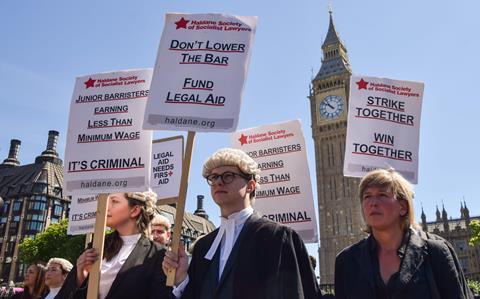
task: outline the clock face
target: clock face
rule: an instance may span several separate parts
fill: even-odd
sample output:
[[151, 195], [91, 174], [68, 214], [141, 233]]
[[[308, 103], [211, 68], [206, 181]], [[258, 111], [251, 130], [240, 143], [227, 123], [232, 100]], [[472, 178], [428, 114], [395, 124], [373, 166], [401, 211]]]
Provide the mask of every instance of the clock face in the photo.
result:
[[339, 117], [342, 113], [344, 109], [344, 104], [343, 100], [341, 96], [333, 95], [331, 95], [324, 98], [319, 107], [321, 117], [325, 119], [335, 119]]

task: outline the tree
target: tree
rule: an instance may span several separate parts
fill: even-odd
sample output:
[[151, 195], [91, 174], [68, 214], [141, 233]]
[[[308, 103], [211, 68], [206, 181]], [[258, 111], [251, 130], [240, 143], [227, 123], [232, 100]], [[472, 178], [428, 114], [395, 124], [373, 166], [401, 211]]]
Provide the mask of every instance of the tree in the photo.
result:
[[85, 237], [83, 235], [71, 236], [67, 235], [68, 220], [65, 219], [58, 223], [52, 224], [43, 232], [36, 235], [34, 239], [30, 238], [26, 238], [19, 244], [19, 257], [22, 262], [28, 264], [41, 260], [47, 262], [50, 258], [55, 257], [64, 258], [75, 264], [76, 260], [83, 250]]
[[480, 221], [478, 220], [473, 220], [470, 222], [471, 236], [469, 243], [472, 246], [476, 246], [474, 245], [480, 244]]

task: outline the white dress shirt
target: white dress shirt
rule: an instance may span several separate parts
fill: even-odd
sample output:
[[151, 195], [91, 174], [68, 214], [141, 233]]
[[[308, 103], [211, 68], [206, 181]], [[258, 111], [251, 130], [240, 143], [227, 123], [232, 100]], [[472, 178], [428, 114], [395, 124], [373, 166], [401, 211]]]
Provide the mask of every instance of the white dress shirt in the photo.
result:
[[[213, 259], [214, 255], [220, 245], [219, 277], [221, 277], [224, 268], [236, 241], [246, 221], [253, 213], [253, 207], [248, 207], [240, 211], [232, 214], [226, 218], [221, 216], [221, 225], [217, 234], [209, 250], [204, 258], [209, 260]], [[188, 285], [189, 279], [188, 274], [186, 279], [177, 286], [173, 288], [173, 293], [176, 298], [180, 298], [187, 285]]]
[[62, 287], [57, 287], [59, 288], [50, 288], [48, 295], [44, 298], [46, 299], [52, 299], [57, 295], [61, 288]]
[[103, 258], [101, 269], [100, 281], [99, 290], [99, 298], [104, 299], [107, 295], [115, 278], [116, 278], [117, 274], [135, 247], [139, 240], [142, 234], [134, 234], [136, 235], [124, 236], [119, 236], [123, 239], [123, 244], [118, 254], [109, 261]]

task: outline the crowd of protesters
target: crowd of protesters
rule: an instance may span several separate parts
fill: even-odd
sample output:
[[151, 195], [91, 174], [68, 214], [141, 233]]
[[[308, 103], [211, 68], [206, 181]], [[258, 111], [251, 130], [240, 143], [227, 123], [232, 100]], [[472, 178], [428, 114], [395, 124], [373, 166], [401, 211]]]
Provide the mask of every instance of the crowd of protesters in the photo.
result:
[[[95, 261], [102, 258], [98, 299], [155, 298], [199, 298], [278, 299], [322, 298], [314, 270], [316, 260], [309, 256], [302, 240], [294, 230], [266, 219], [254, 209], [255, 191], [259, 186], [260, 170], [256, 162], [241, 150], [226, 148], [216, 152], [205, 162], [202, 175], [210, 186], [212, 199], [220, 209], [221, 223], [220, 228], [196, 240], [189, 260], [182, 243], [178, 252], [168, 251], [171, 223], [167, 218], [156, 213], [156, 194], [152, 192], [111, 193], [108, 198], [107, 225], [114, 231], [106, 236], [103, 257], [94, 248], [88, 248], [79, 256], [74, 265], [65, 259], [51, 258], [47, 265], [35, 262], [27, 268], [23, 292], [15, 293], [12, 298], [85, 299], [88, 287], [88, 276]], [[335, 265], [335, 298], [433, 298], [473, 298], [454, 250], [448, 242], [438, 236], [424, 232], [414, 221], [412, 185], [393, 169], [384, 170], [380, 169], [367, 173], [360, 183], [358, 200], [366, 224], [365, 231], [369, 236], [338, 253]], [[172, 269], [176, 270], [174, 287], [166, 287], [166, 274]], [[12, 285], [8, 290], [11, 296], [15, 291]]]

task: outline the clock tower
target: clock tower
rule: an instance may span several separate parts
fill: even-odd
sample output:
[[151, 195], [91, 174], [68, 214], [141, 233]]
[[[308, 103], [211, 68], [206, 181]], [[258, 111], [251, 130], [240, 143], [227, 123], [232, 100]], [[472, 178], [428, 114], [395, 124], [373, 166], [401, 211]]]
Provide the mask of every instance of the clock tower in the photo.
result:
[[312, 130], [315, 147], [316, 170], [319, 218], [320, 226], [320, 247], [319, 252], [320, 280], [322, 284], [334, 284], [334, 267], [336, 255], [344, 248], [359, 240], [365, 236], [361, 229], [363, 225], [360, 204], [357, 196], [358, 178], [343, 177], [343, 167], [346, 137], [349, 84], [351, 69], [345, 46], [338, 36], [333, 22], [332, 11], [330, 11], [330, 21], [327, 35], [322, 46], [323, 56], [321, 67], [318, 73], [312, 81], [309, 96], [311, 112]]

